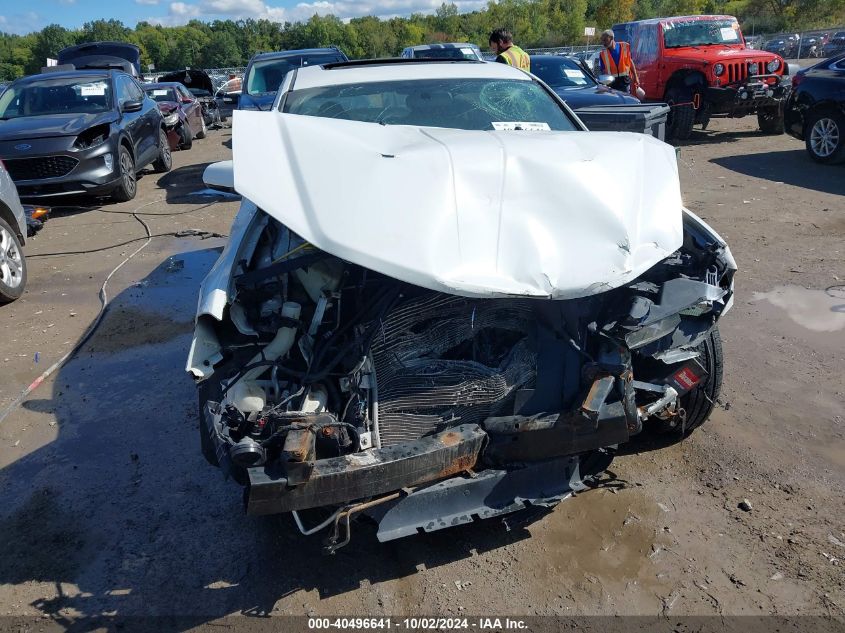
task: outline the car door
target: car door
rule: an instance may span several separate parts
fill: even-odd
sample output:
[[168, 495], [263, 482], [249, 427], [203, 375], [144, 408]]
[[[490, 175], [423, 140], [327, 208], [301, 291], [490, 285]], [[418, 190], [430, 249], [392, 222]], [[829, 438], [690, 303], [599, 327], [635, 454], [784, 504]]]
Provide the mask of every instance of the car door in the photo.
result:
[[144, 164], [151, 162], [158, 157], [159, 141], [159, 131], [161, 123], [161, 115], [157, 105], [146, 93], [134, 78], [128, 77], [129, 83], [129, 89], [134, 99], [142, 101], [142, 123], [140, 144], [143, 153], [142, 158]]
[[200, 102], [187, 89], [182, 86], [178, 86], [177, 91], [180, 101], [180, 105], [185, 113], [194, 137], [202, 131], [202, 112]]
[[145, 149], [144, 144], [145, 137], [144, 130], [145, 125], [143, 109], [133, 112], [124, 111], [125, 103], [133, 101], [138, 101], [138, 97], [131, 88], [134, 83], [128, 75], [122, 74], [115, 74], [116, 92], [118, 99], [118, 106], [121, 117], [120, 121], [122, 129], [126, 132], [132, 143], [136, 169], [140, 169], [143, 163]]
[[636, 39], [635, 64], [641, 87], [646, 91], [646, 98], [655, 99], [663, 98], [658, 88], [659, 75], [658, 62], [658, 33], [659, 25], [655, 24], [639, 25], [638, 34]]

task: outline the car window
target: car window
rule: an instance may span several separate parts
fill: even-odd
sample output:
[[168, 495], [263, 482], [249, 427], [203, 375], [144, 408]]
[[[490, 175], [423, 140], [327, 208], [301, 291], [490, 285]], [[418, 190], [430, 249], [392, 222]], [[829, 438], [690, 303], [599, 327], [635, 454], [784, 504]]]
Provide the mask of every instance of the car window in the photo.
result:
[[520, 123], [532, 123], [549, 130], [572, 130], [577, 129], [561, 106], [537, 82], [520, 80], [456, 79], [409, 80], [348, 85], [337, 85], [299, 90], [289, 94], [284, 105], [284, 112], [301, 115], [352, 120], [394, 125], [426, 126], [473, 130], [509, 129]]
[[156, 87], [146, 89], [147, 94], [156, 102], [169, 102], [178, 101], [176, 93], [172, 87]]
[[342, 57], [336, 54], [315, 54], [311, 55], [295, 55], [282, 58], [256, 61], [249, 69], [246, 79], [246, 94], [257, 95], [276, 92], [281, 84], [284, 77], [290, 70], [304, 66], [315, 65], [344, 61]]
[[125, 76], [117, 76], [116, 81], [117, 86], [118, 102], [121, 107], [125, 102], [134, 100], [131, 91], [129, 78]]
[[425, 49], [413, 51], [413, 58], [430, 59], [444, 59], [467, 60], [481, 60], [480, 55], [471, 47], [468, 46], [464, 47], [453, 47], [433, 49]]
[[636, 65], [650, 65], [656, 63], [658, 56], [658, 46], [657, 35], [655, 27], [648, 25], [639, 29], [639, 37], [637, 38], [636, 47], [633, 54]]
[[594, 80], [585, 73], [577, 63], [563, 58], [542, 58], [533, 57], [531, 61], [531, 72], [552, 88], [571, 88], [595, 86]]
[[0, 95], [0, 119], [5, 120], [14, 118], [69, 113], [94, 113], [106, 111], [112, 107], [112, 91], [110, 79], [106, 76], [88, 76], [82, 77], [44, 79], [10, 86]]
[[718, 20], [695, 20], [680, 20], [663, 23], [663, 29], [664, 43], [667, 48], [672, 48], [688, 46], [699, 46], [715, 44], [738, 44], [742, 42], [739, 26], [734, 19]]
[[191, 92], [182, 86], [178, 86], [177, 89], [179, 93], [181, 98], [191, 100], [195, 99]]
[[123, 77], [127, 82], [127, 88], [129, 93], [132, 100], [138, 101], [142, 101], [144, 97], [144, 92], [136, 82], [135, 80], [130, 77]]

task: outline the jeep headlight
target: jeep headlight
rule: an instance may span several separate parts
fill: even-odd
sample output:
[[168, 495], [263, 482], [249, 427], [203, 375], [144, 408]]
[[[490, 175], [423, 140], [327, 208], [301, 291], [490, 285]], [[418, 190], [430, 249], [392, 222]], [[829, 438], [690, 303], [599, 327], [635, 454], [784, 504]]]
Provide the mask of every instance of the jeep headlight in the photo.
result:
[[174, 112], [164, 117], [163, 121], [166, 126], [172, 126], [177, 124], [179, 120], [178, 113]]
[[713, 71], [715, 75], [716, 76], [720, 76], [724, 74], [725, 70], [725, 66], [720, 63], [714, 64]]
[[773, 73], [779, 70], [781, 64], [779, 59], [774, 59], [767, 63], [766, 69], [769, 73]]

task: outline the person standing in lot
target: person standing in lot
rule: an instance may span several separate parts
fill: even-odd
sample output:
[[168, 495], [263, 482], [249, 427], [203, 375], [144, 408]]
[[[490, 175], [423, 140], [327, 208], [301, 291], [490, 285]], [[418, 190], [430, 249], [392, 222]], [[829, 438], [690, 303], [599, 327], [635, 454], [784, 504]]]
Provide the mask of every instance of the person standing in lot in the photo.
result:
[[627, 93], [637, 93], [639, 79], [635, 66], [631, 57], [630, 46], [627, 42], [616, 42], [614, 32], [609, 29], [603, 32], [601, 36], [601, 42], [604, 47], [599, 56], [601, 74], [612, 75], [614, 79], [611, 88]]
[[496, 61], [502, 63], [508, 64], [526, 72], [530, 72], [530, 58], [528, 54], [519, 47], [513, 44], [513, 38], [511, 33], [504, 29], [496, 29], [490, 34], [489, 41], [490, 50], [496, 54]]

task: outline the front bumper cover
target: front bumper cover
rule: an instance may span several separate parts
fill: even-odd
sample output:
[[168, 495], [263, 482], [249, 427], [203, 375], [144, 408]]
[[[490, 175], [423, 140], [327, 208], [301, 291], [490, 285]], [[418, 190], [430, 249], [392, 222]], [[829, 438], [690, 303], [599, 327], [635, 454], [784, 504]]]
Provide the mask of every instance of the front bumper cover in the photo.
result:
[[[14, 151], [12, 147], [15, 143], [9, 142], [0, 143], [0, 158], [7, 160], [34, 160], [55, 157], [66, 157], [77, 161], [74, 167], [65, 175], [58, 177], [31, 179], [16, 179], [15, 183], [20, 197], [24, 199], [43, 198], [76, 194], [108, 195], [121, 183], [117, 156], [119, 141], [115, 135], [95, 147], [79, 150], [73, 147], [75, 136], [31, 140], [26, 143], [31, 146], [24, 155], [19, 151]], [[112, 168], [108, 167], [104, 158], [107, 153], [112, 155]]]
[[[747, 82], [736, 85], [719, 87], [715, 86], [708, 86], [705, 91], [705, 99], [709, 102], [714, 113], [729, 112], [740, 110], [746, 111], [777, 105], [786, 100], [791, 90], [791, 80], [788, 76], [772, 75], [756, 75], [749, 77]], [[766, 81], [774, 78], [778, 81], [774, 85]]]

